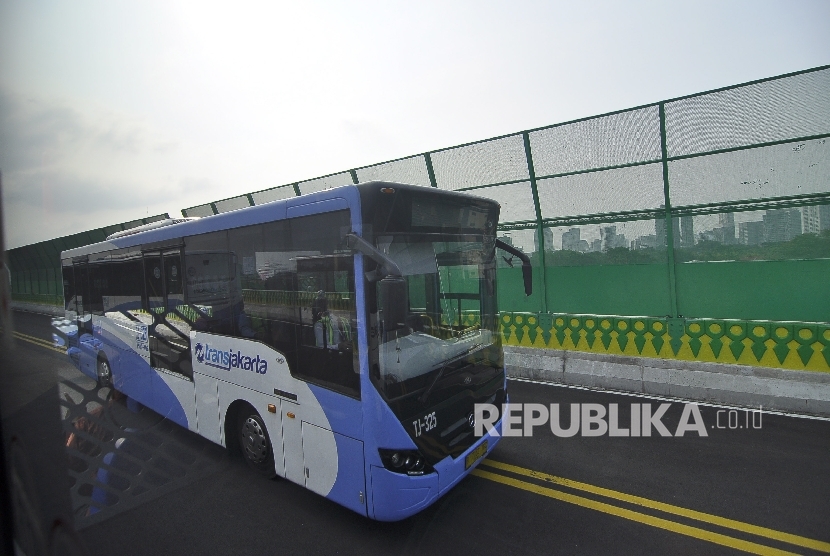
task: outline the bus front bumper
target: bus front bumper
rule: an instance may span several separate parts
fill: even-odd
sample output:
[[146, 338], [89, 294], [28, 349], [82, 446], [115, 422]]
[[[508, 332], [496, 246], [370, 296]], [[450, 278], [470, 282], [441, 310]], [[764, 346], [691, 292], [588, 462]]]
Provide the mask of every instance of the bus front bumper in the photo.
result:
[[[488, 432], [456, 459], [448, 457], [434, 465], [435, 472], [421, 476], [411, 476], [392, 472], [382, 467], [370, 466], [373, 507], [373, 518], [380, 521], [398, 521], [414, 515], [431, 505], [469, 474], [482, 460], [488, 456], [501, 438]], [[481, 455], [476, 454], [475, 460], [467, 468], [467, 458], [477, 450], [482, 451]], [[495, 425], [496, 432], [500, 434], [502, 430], [502, 418]], [[486, 441], [486, 449], [481, 448]]]

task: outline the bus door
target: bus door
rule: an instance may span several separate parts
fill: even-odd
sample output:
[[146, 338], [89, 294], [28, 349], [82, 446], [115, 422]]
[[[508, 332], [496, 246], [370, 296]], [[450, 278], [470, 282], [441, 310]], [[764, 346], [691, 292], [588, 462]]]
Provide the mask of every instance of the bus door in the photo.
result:
[[355, 350], [356, 322], [354, 284], [354, 270], [352, 256], [331, 256], [297, 258], [297, 276], [300, 293], [300, 328], [298, 336], [298, 365], [300, 372], [312, 380], [332, 389], [350, 393], [359, 390], [359, 381], [355, 365], [356, 355]]
[[[297, 277], [300, 296], [300, 323], [297, 336], [298, 346], [298, 366], [292, 373], [307, 382], [328, 415], [330, 430], [321, 426], [309, 415], [303, 414], [301, 429], [305, 486], [361, 513], [366, 511], [362, 496], [365, 491], [363, 464], [362, 419], [362, 408], [359, 401], [360, 376], [357, 360], [355, 293], [353, 255], [348, 255], [297, 257]], [[332, 470], [329, 463], [337, 460], [337, 468]], [[331, 449], [337, 450], [337, 457], [332, 459]], [[331, 486], [332, 477], [337, 477], [335, 487]]]
[[81, 371], [93, 378], [97, 376], [97, 362], [96, 357], [98, 345], [93, 335], [92, 313], [90, 309], [90, 291], [89, 268], [87, 256], [73, 261], [71, 268], [74, 298], [74, 303], [69, 304], [76, 314], [75, 321], [77, 328], [77, 347], [79, 351], [74, 353], [77, 365]]
[[148, 337], [150, 352], [151, 366], [176, 372], [192, 378], [192, 368], [190, 354], [190, 340], [189, 336], [192, 326], [192, 317], [186, 309], [184, 298], [183, 280], [180, 249], [144, 253], [145, 307], [151, 321], [148, 327]]
[[90, 296], [88, 274], [88, 259], [85, 257], [73, 261], [73, 267], [75, 291], [75, 306], [77, 317], [78, 334], [79, 338], [85, 334], [92, 334], [92, 328], [91, 313], [87, 307]]

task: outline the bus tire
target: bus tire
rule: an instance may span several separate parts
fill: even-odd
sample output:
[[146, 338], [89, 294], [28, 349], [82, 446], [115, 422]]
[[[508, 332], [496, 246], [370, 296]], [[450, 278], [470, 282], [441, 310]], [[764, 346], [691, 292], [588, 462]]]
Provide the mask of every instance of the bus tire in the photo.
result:
[[258, 474], [270, 479], [276, 477], [273, 447], [264, 421], [254, 408], [246, 404], [239, 409], [237, 420], [237, 437], [241, 453], [248, 466]]
[[112, 387], [112, 374], [111, 367], [105, 356], [99, 356], [97, 364], [97, 381], [99, 387]]

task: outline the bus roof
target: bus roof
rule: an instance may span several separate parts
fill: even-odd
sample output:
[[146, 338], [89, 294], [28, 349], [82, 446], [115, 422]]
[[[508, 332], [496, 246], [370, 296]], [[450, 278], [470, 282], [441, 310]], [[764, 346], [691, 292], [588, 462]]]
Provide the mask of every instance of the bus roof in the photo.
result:
[[375, 188], [379, 190], [385, 187], [438, 192], [449, 197], [468, 197], [468, 194], [436, 189], [428, 187], [377, 181], [358, 184], [350, 184], [313, 193], [239, 209], [215, 215], [179, 222], [118, 237], [110, 237], [104, 241], [61, 252], [61, 259], [69, 259], [113, 250], [146, 245], [164, 247], [165, 242], [171, 243], [186, 236], [195, 235], [297, 217], [345, 209], [352, 209], [352, 230], [362, 236], [362, 222], [360, 216], [360, 191]]
[[288, 217], [319, 213], [348, 208], [359, 208], [359, 194], [355, 185], [347, 185], [305, 195], [244, 208], [141, 232], [68, 250], [61, 253], [62, 259], [79, 257], [112, 250], [165, 242], [191, 235], [195, 235], [284, 219]]

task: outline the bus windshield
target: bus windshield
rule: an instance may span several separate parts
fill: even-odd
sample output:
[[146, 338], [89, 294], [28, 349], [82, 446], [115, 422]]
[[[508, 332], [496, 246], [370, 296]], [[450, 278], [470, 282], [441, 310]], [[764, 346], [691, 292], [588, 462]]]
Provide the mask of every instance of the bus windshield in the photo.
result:
[[[481, 235], [413, 234], [391, 234], [377, 237], [378, 248], [398, 265], [407, 284], [407, 314], [405, 326], [390, 331], [380, 330], [378, 338], [378, 382], [388, 399], [419, 392], [425, 402], [438, 379], [463, 368], [470, 373], [484, 357], [485, 349], [498, 342], [495, 293], [495, 265], [493, 261], [493, 237]], [[384, 304], [382, 299], [379, 307], [382, 314]]]

